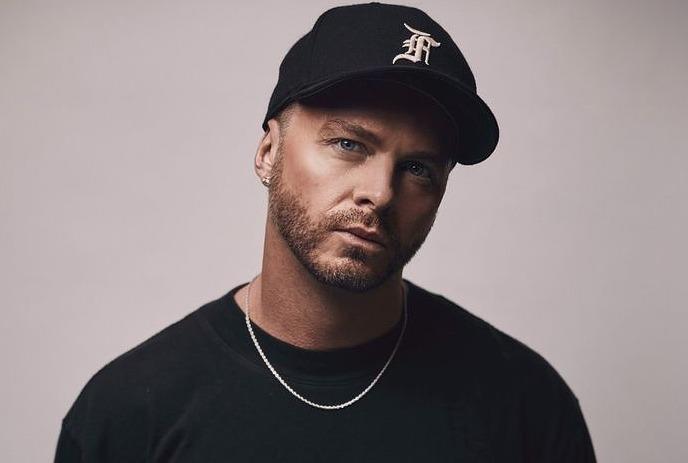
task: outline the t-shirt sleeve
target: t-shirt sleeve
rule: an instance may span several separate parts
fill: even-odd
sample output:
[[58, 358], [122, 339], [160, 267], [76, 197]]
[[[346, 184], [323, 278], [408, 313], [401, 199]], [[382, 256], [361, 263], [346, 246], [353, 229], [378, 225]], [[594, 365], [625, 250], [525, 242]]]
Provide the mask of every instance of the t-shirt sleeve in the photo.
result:
[[82, 463], [83, 460], [81, 450], [78, 443], [68, 428], [63, 424], [59, 436], [54, 461], [54, 463]]
[[533, 372], [529, 380], [524, 402], [524, 417], [526, 433], [525, 440], [528, 457], [527, 461], [541, 463], [596, 463], [592, 441], [578, 399], [557, 371], [543, 360], [544, 366]]

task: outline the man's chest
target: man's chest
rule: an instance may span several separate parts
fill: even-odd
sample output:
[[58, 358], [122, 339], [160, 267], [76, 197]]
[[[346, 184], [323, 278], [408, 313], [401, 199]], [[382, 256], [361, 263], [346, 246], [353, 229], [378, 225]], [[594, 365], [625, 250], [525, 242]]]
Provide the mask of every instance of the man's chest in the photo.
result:
[[[483, 418], [479, 416], [481, 412], [461, 395], [432, 394], [415, 388], [405, 388], [392, 381], [380, 383], [356, 403], [339, 410], [321, 410], [301, 402], [275, 381], [250, 381], [243, 384], [221, 384], [190, 399], [183, 412], [163, 429], [158, 429], [151, 453], [153, 463], [282, 461], [375, 462], [387, 461], [480, 462], [489, 461]], [[330, 388], [300, 386], [303, 394], [328, 404], [353, 396], [360, 390], [356, 384], [348, 387]]]

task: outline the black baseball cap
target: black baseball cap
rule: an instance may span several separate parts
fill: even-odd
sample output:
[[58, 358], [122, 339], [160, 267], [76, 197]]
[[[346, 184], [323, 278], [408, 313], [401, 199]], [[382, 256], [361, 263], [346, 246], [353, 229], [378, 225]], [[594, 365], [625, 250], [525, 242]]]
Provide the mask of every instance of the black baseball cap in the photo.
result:
[[309, 97], [346, 80], [364, 77], [372, 77], [392, 80], [410, 87], [432, 98], [448, 114], [456, 129], [457, 149], [452, 155], [459, 164], [470, 165], [483, 161], [495, 150], [499, 135], [498, 124], [490, 108], [477, 94], [474, 76], [462, 53], [449, 35], [439, 24], [418, 8], [373, 2], [369, 3], [335, 7], [324, 12], [316, 21], [312, 29], [298, 40], [286, 54], [280, 66], [278, 81], [271, 96], [262, 128], [267, 131], [267, 121], [275, 116], [290, 103]]

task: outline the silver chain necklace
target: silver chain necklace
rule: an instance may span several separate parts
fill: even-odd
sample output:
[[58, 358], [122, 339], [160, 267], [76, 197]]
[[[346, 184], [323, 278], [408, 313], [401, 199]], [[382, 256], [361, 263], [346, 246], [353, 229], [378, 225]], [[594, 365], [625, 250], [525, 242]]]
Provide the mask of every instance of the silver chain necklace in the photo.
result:
[[394, 347], [388, 359], [380, 371], [370, 384], [361, 392], [349, 401], [339, 404], [330, 405], [318, 404], [303, 397], [290, 386], [284, 380], [268, 360], [257, 340], [252, 327], [249, 314], [250, 310], [249, 301], [250, 290], [253, 282], [258, 277], [256, 276], [251, 281], [248, 286], [246, 296], [246, 307], [245, 318], [247, 327], [251, 338], [256, 348], [264, 362], [268, 368], [279, 382], [293, 395], [307, 404], [317, 408], [328, 410], [341, 409], [354, 403], [364, 396], [377, 382], [384, 372], [397, 352], [405, 331], [408, 316], [407, 309], [407, 289], [405, 283], [402, 282], [403, 298], [403, 319], [401, 331]]

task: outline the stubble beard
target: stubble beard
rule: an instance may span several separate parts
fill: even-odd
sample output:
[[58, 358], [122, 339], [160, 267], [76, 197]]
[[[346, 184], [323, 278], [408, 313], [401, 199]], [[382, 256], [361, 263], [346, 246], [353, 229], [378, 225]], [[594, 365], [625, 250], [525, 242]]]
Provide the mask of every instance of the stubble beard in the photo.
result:
[[[281, 142], [272, 171], [269, 189], [268, 211], [270, 219], [296, 258], [309, 272], [320, 283], [353, 292], [362, 293], [373, 289], [381, 285], [410, 261], [424, 242], [434, 222], [434, 215], [430, 224], [411, 242], [405, 246], [384, 219], [375, 214], [356, 209], [341, 211], [324, 216], [318, 221], [314, 221], [309, 218], [306, 203], [282, 182], [283, 156]], [[336, 261], [323, 262], [319, 257], [318, 248], [334, 231], [355, 224], [362, 224], [367, 227], [376, 227], [386, 234], [387, 241], [385, 251], [387, 258], [383, 269], [379, 270], [375, 268], [375, 258], [366, 250], [354, 245], [345, 245], [342, 257]]]

